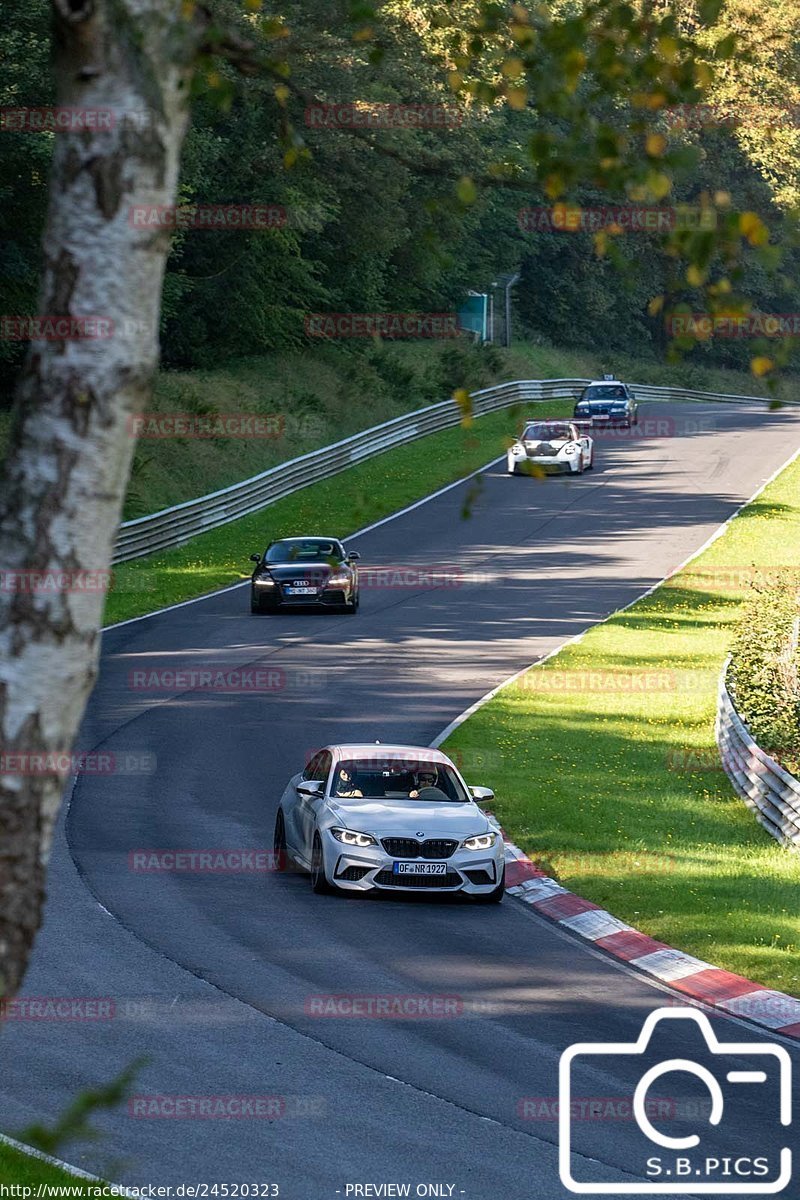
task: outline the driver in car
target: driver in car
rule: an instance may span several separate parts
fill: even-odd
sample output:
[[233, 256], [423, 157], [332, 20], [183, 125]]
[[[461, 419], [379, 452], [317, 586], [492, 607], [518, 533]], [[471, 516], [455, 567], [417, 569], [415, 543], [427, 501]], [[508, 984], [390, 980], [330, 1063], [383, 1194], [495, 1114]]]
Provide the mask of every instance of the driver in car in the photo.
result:
[[431, 800], [440, 798], [443, 794], [441, 789], [438, 785], [438, 772], [435, 767], [426, 767], [420, 769], [417, 775], [417, 786], [409, 792], [409, 798], [414, 799]]
[[336, 787], [335, 795], [344, 798], [363, 798], [363, 792], [355, 786], [355, 782], [351, 773], [347, 768], [341, 767], [339, 771]]

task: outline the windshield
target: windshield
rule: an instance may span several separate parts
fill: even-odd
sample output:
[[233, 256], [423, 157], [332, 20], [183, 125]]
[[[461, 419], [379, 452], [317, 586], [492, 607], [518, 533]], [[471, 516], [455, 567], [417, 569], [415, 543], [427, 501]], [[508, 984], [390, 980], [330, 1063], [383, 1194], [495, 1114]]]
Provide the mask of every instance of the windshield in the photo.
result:
[[581, 400], [585, 401], [610, 400], [626, 400], [625, 388], [621, 385], [612, 386], [608, 385], [605, 386], [598, 386], [588, 387], [581, 396]]
[[523, 440], [530, 441], [564, 441], [572, 439], [572, 430], [568, 424], [537, 423], [527, 426], [523, 435]]
[[339, 543], [326, 539], [281, 540], [268, 547], [265, 557], [266, 563], [317, 563], [326, 562], [332, 559], [341, 560], [344, 556], [342, 547]]
[[331, 794], [335, 796], [371, 799], [408, 800], [467, 802], [470, 798], [451, 767], [441, 763], [424, 761], [388, 760], [382, 763], [373, 759], [341, 760], [335, 774]]

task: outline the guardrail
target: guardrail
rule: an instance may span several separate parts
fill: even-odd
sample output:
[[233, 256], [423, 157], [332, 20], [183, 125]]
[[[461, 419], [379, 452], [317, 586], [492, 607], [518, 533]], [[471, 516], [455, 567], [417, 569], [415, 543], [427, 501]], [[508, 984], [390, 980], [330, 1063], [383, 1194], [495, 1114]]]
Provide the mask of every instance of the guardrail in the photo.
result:
[[774, 838], [784, 844], [800, 846], [800, 782], [758, 746], [736, 710], [733, 700], [727, 688], [728, 658], [723, 669], [720, 680], [715, 731], [723, 766], [736, 791], [754, 813], [757, 819]]
[[[320, 449], [314, 450], [231, 486], [137, 519], [124, 522], [120, 528], [112, 562], [122, 562], [180, 545], [200, 534], [257, 511], [315, 482], [334, 475], [393, 446], [405, 444], [423, 436], [458, 425], [463, 415], [455, 401], [450, 399], [398, 417]], [[585, 379], [518, 380], [472, 393], [473, 410], [475, 417], [519, 403], [574, 398], [590, 381]], [[638, 399], [646, 401], [721, 401], [731, 403], [751, 403], [758, 397], [710, 393], [684, 389], [632, 384]]]

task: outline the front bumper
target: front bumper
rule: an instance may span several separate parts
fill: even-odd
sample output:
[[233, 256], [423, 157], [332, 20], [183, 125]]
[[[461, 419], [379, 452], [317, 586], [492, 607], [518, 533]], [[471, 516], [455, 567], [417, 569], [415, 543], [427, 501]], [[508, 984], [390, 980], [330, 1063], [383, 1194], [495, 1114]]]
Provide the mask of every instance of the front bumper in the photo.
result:
[[390, 892], [462, 893], [468, 895], [479, 895], [491, 892], [502, 878], [504, 859], [504, 848], [502, 840], [488, 851], [458, 850], [447, 859], [417, 860], [445, 865], [445, 874], [426, 876], [394, 876], [393, 864], [399, 860], [389, 855], [381, 845], [361, 849], [343, 845], [328, 832], [321, 831], [324, 857], [328, 878], [337, 888], [357, 892], [380, 890]]
[[342, 588], [330, 589], [323, 589], [315, 595], [286, 595], [280, 586], [271, 587], [257, 584], [252, 584], [251, 589], [253, 597], [263, 608], [299, 607], [298, 608], [340, 607], [347, 603], [352, 603], [352, 593]]
[[576, 414], [575, 420], [581, 424], [586, 424], [591, 423], [592, 429], [600, 429], [610, 427], [628, 427], [631, 422], [631, 418], [629, 414], [625, 413], [623, 414]]
[[578, 462], [577, 456], [573, 459], [566, 459], [549, 456], [543, 457], [521, 456], [513, 456], [509, 454], [507, 459], [508, 471], [515, 469], [524, 472], [527, 463], [532, 469], [531, 473], [542, 471], [548, 474], [560, 474], [575, 473], [576, 467], [572, 465]]

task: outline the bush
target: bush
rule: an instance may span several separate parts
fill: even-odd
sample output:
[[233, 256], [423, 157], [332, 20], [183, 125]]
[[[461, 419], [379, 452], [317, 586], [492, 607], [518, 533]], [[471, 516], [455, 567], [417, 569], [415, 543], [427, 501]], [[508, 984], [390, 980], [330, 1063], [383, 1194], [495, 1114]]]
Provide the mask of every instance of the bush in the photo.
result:
[[753, 596], [745, 608], [734, 644], [728, 677], [729, 687], [739, 714], [747, 725], [755, 742], [795, 773], [800, 765], [800, 688], [797, 681], [800, 658], [798, 651], [798, 623], [800, 619], [800, 601], [796, 584], [791, 582], [774, 583], [763, 580], [755, 584]]

